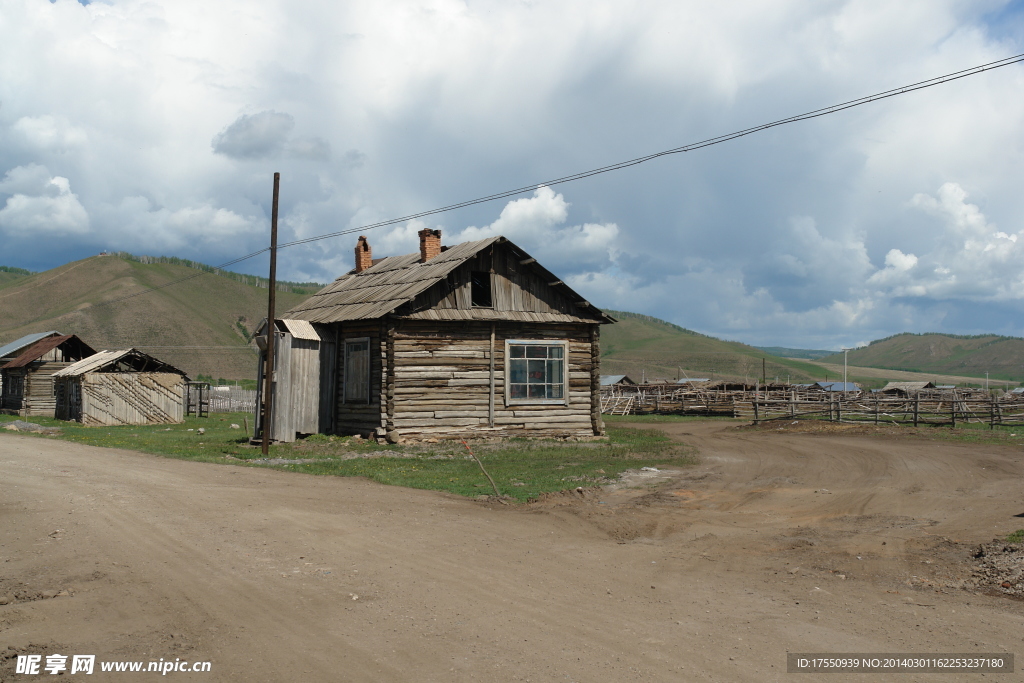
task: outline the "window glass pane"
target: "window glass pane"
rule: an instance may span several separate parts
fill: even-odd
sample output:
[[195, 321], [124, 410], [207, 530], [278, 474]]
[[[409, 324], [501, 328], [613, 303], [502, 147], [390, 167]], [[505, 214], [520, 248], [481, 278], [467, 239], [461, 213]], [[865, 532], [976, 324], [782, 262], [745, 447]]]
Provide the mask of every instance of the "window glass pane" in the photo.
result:
[[510, 362], [510, 381], [514, 383], [526, 383], [527, 379], [527, 361], [524, 359], [517, 359], [513, 358]]
[[529, 398], [545, 398], [545, 385], [541, 384], [530, 384], [529, 387]]
[[557, 346], [553, 346], [549, 347], [549, 353], [548, 357], [553, 358], [562, 358], [564, 349], [561, 345]]
[[522, 345], [510, 345], [510, 356], [513, 358], [521, 358], [525, 357], [525, 347]]
[[523, 384], [512, 384], [510, 387], [510, 398], [527, 398], [527, 385]]
[[547, 398], [558, 399], [563, 397], [563, 384], [552, 384], [548, 386], [548, 391]]
[[529, 358], [547, 358], [547, 347], [538, 345], [530, 345], [525, 347], [526, 349], [526, 356]]
[[545, 361], [541, 360], [528, 360], [529, 368], [529, 383], [545, 383]]
[[556, 383], [560, 384], [563, 382], [562, 369], [562, 365], [563, 361], [559, 360], [547, 360], [547, 377], [546, 381], [550, 383]]

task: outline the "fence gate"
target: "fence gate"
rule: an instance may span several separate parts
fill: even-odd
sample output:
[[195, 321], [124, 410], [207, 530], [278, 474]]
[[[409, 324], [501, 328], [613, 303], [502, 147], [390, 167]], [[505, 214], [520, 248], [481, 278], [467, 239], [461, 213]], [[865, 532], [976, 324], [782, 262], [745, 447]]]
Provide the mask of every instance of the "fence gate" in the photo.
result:
[[206, 382], [186, 382], [186, 416], [190, 415], [194, 415], [198, 417], [208, 417], [209, 413], [209, 405], [210, 385]]

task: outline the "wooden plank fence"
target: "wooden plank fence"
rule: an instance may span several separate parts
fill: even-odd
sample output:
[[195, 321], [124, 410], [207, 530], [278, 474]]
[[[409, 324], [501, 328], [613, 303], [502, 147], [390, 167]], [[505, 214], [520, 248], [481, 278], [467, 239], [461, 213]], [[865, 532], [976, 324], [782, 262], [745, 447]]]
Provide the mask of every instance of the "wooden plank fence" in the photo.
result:
[[213, 387], [207, 395], [209, 402], [209, 412], [241, 412], [256, 413], [256, 390], [243, 389], [236, 386], [227, 387]]

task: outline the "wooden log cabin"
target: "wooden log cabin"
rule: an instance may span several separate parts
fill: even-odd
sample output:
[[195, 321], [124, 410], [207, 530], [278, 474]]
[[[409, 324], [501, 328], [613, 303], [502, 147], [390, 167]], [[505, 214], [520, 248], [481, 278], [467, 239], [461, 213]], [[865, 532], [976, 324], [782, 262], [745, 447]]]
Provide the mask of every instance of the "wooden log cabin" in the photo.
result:
[[[599, 351], [600, 325], [616, 321], [588, 302], [513, 243], [501, 236], [443, 247], [440, 230], [421, 230], [419, 253], [373, 260], [366, 237], [358, 238], [354, 269], [280, 317], [306, 321], [337, 350], [332, 373], [305, 391], [305, 401], [329, 401], [332, 405], [319, 407], [333, 417], [329, 428], [321, 420], [321, 431], [383, 439], [465, 438], [486, 436], [591, 437], [605, 433], [601, 416]], [[289, 391], [293, 410], [297, 410], [295, 393]], [[270, 437], [289, 441], [290, 434], [274, 435]], [[274, 395], [286, 395], [277, 383]]]
[[58, 371], [69, 366], [73, 363], [94, 354], [94, 349], [74, 335], [49, 334], [26, 347], [16, 358], [4, 364], [0, 372], [2, 376], [2, 392], [0, 396], [0, 405], [5, 411], [25, 416], [54, 417], [56, 405], [54, 375]]
[[182, 423], [184, 416], [185, 385], [188, 380], [185, 372], [135, 349], [102, 351], [62, 369], [54, 374], [56, 386], [56, 417], [63, 420], [78, 421], [85, 425], [137, 425]]

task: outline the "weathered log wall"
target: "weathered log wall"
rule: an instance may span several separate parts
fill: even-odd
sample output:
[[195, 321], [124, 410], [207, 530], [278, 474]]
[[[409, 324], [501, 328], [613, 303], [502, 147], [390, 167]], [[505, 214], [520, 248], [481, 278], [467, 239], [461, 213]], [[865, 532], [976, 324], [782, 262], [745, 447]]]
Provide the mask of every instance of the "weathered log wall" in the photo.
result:
[[22, 416], [54, 417], [56, 405], [53, 374], [71, 364], [70, 362], [50, 361], [35, 361], [23, 367], [7, 370], [7, 388], [3, 396], [2, 408], [17, 411]]
[[[380, 349], [384, 391], [382, 416], [385, 430], [392, 437], [427, 437], [452, 438], [469, 435], [520, 436], [591, 436], [600, 433], [600, 403], [594, 399], [599, 378], [596, 374], [593, 331], [588, 324], [528, 324], [504, 322], [494, 323], [493, 417], [491, 413], [491, 323], [464, 323], [444, 325], [406, 320], [395, 320], [385, 326], [385, 342]], [[505, 404], [505, 340], [567, 340], [568, 396], [563, 404]]]

